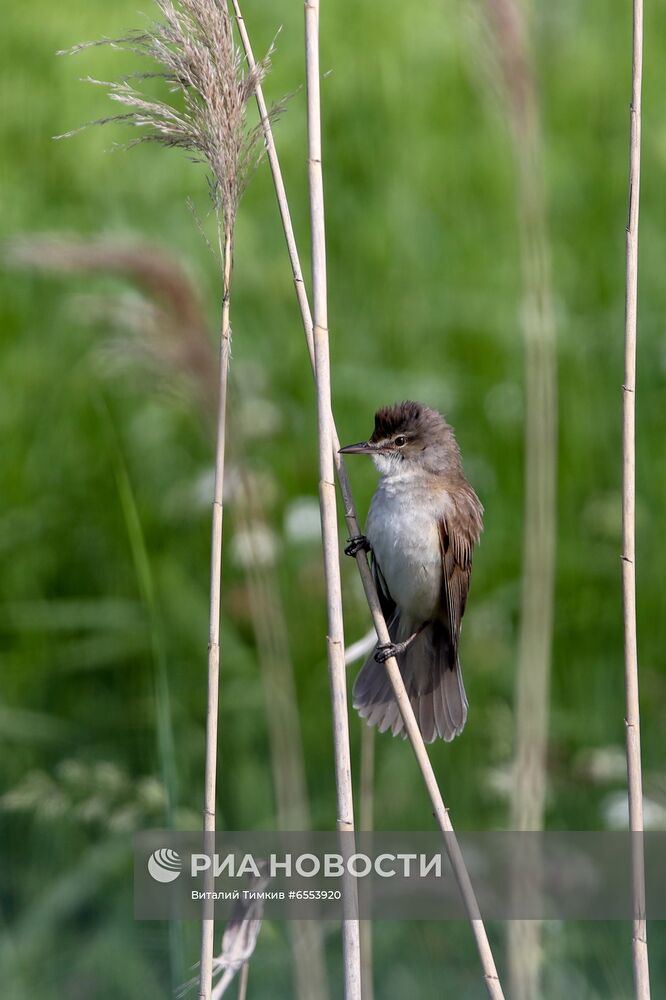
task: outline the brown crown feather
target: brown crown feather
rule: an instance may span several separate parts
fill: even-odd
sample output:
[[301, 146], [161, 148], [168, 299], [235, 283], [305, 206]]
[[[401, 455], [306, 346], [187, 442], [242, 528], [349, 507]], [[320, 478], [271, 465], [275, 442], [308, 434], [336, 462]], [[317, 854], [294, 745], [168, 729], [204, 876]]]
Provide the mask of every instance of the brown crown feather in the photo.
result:
[[370, 441], [378, 442], [400, 433], [416, 433], [429, 429], [442, 428], [448, 425], [443, 417], [436, 411], [422, 404], [411, 400], [380, 408], [375, 415], [375, 427]]

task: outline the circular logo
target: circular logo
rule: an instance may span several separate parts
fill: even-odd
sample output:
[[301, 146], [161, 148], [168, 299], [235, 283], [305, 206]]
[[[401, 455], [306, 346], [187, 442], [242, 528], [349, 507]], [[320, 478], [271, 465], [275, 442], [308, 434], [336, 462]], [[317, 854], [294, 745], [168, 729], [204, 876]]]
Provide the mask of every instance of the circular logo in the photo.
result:
[[155, 850], [149, 858], [147, 864], [149, 873], [154, 880], [163, 883], [168, 883], [173, 881], [179, 876], [182, 866], [182, 861], [177, 851], [166, 849]]

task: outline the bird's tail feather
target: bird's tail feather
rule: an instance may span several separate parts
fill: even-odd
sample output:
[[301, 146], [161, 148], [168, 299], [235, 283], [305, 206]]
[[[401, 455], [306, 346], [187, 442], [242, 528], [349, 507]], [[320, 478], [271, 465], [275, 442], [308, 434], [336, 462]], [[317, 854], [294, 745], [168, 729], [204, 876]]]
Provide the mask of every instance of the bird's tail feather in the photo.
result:
[[[444, 625], [435, 621], [427, 625], [405, 651], [398, 656], [398, 663], [424, 742], [430, 742], [439, 737], [449, 742], [462, 732], [466, 721], [468, 705], [458, 655], [452, 656], [449, 634]], [[375, 662], [373, 650], [356, 679], [353, 689], [353, 705], [369, 725], [376, 726], [380, 732], [391, 730], [392, 734], [406, 736], [402, 720], [384, 664]], [[407, 638], [414, 629], [396, 613], [389, 623], [389, 633], [393, 642], [400, 642]]]

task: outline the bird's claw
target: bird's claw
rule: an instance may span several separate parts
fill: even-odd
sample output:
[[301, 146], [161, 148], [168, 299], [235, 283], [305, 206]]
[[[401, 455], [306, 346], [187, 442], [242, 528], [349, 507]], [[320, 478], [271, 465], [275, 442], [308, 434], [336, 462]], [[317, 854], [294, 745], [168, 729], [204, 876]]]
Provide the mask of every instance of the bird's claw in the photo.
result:
[[374, 656], [375, 661], [382, 664], [392, 657], [396, 657], [400, 651], [400, 647], [395, 644], [391, 643], [385, 643], [377, 646]]
[[371, 547], [367, 537], [361, 534], [361, 535], [354, 536], [348, 540], [349, 544], [345, 547], [344, 552], [347, 556], [354, 557], [361, 551], [370, 552]]

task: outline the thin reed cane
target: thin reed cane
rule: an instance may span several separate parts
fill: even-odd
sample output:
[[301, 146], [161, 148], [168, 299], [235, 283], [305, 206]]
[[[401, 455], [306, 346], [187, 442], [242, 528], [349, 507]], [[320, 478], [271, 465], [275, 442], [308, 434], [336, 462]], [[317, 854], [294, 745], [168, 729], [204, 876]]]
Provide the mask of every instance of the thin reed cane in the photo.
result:
[[[273, 135], [271, 116], [265, 101], [260, 80], [254, 91], [266, 148], [266, 152], [276, 193], [277, 201], [292, 270], [293, 279], [311, 363], [314, 372], [314, 362], [313, 321], [302, 272], [288, 201]], [[240, 6], [239, 0], [231, 0], [242, 45], [250, 73], [254, 72], [256, 62]]]
[[[223, 293], [220, 337], [219, 392], [217, 419], [214, 494], [212, 510], [210, 601], [208, 659], [208, 678], [203, 825], [205, 835], [214, 834], [216, 826], [216, 791], [219, 682], [223, 501], [226, 431], [226, 409], [230, 348], [230, 298], [232, 267], [232, 252], [231, 231], [227, 229], [224, 239]], [[214, 919], [203, 919], [202, 924], [199, 1000], [207, 1000], [211, 992], [214, 949]], [[206, 850], [212, 854], [214, 850], [214, 843], [207, 843], [212, 838], [206, 837]]]
[[[486, 989], [492, 1000], [503, 1000], [503, 993], [490, 946], [471, 882], [419, 728], [395, 658], [389, 658], [385, 664], [407, 735], [421, 771], [437, 822], [443, 834], [445, 847], [468, 914], [483, 970]], [[266, 105], [260, 83], [254, 90], [265, 138], [267, 156], [273, 179], [290, 260], [295, 288], [311, 362], [314, 366], [313, 322], [306, 292], [285, 189]], [[367, 559], [364, 553], [359, 552], [356, 561], [379, 643], [389, 643], [390, 638]], [[332, 416], [333, 460], [341, 491], [348, 532], [352, 537], [361, 533], [344, 461], [338, 452], [340, 443]], [[232, 0], [242, 43], [250, 70], [254, 64], [254, 57], [238, 0]]]
[[626, 238], [625, 358], [624, 365], [623, 406], [622, 574], [626, 705], [626, 746], [630, 829], [632, 833], [632, 886], [634, 911], [632, 945], [634, 988], [637, 1000], [649, 1000], [650, 989], [645, 902], [645, 881], [643, 847], [643, 814], [636, 609], [635, 545], [635, 404], [637, 329], [638, 239], [640, 182], [643, 9], [643, 0], [633, 0], [632, 77], [632, 95], [630, 113], [629, 205]]
[[246, 1000], [249, 975], [249, 962], [245, 962], [241, 969], [238, 992], [237, 996], [237, 1000]]
[[[360, 807], [359, 812], [360, 828], [364, 833], [374, 830], [375, 749], [376, 733], [374, 728], [364, 724], [361, 729], [360, 778]], [[361, 920], [360, 933], [361, 961], [361, 983], [363, 1000], [374, 1000], [373, 959], [373, 927], [372, 920]]]
[[[319, 488], [328, 624], [327, 649], [332, 708], [337, 800], [337, 829], [341, 832], [354, 832], [354, 820], [347, 696], [338, 529], [334, 472], [327, 301], [326, 251], [321, 139], [319, 44], [319, 1], [305, 0], [305, 45], [307, 100], [308, 166], [311, 237], [313, 300], [313, 331], [319, 455]], [[361, 988], [359, 920], [344, 918], [342, 925], [345, 1000], [360, 1000]], [[348, 879], [343, 887], [349, 903], [355, 892], [354, 880]]]

